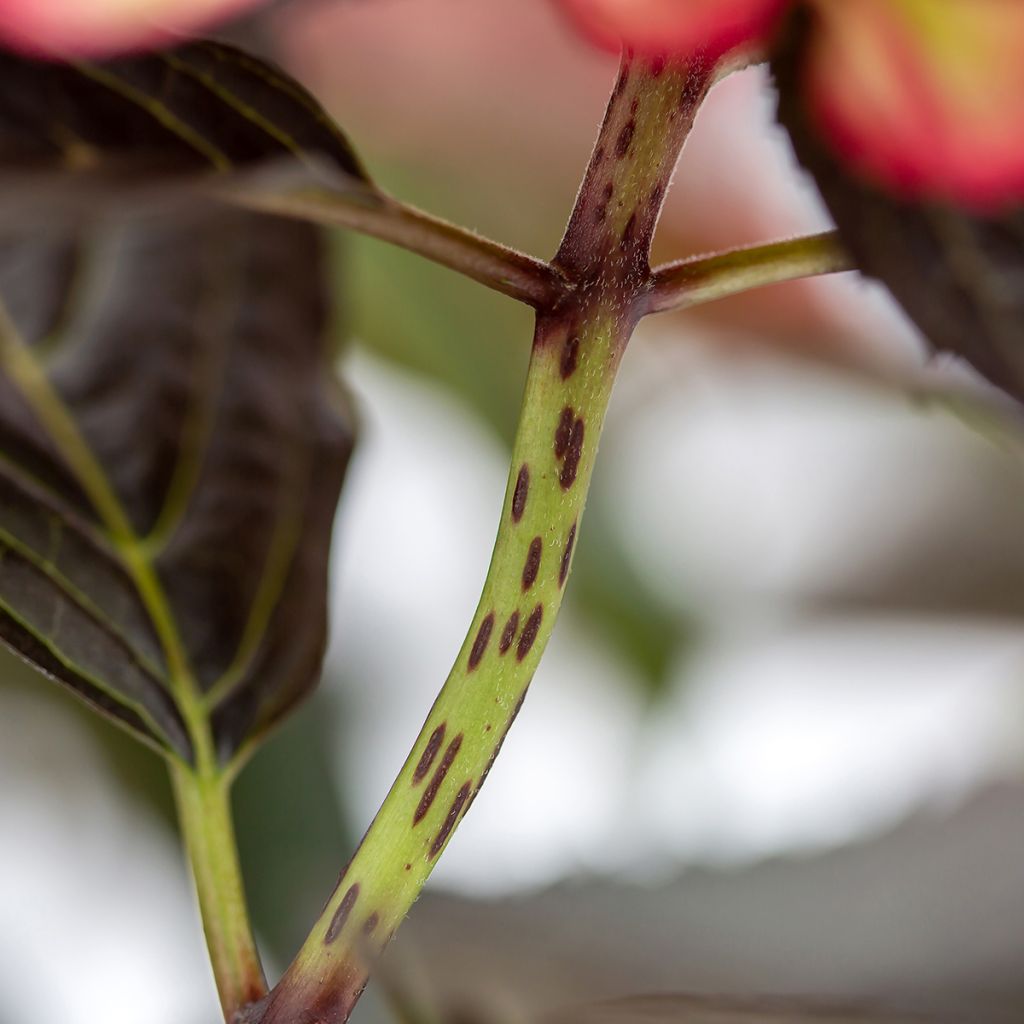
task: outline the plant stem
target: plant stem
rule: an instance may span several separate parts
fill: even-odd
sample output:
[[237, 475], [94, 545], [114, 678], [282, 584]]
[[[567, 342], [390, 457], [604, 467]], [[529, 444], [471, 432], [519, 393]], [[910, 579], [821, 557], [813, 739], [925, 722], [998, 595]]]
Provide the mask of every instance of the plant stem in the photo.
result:
[[678, 310], [741, 293], [751, 289], [796, 279], [856, 269], [835, 231], [733, 250], [708, 256], [696, 257], [664, 265], [655, 270], [644, 311], [650, 313]]
[[262, 1024], [339, 1024], [347, 1019], [366, 982], [370, 965], [385, 947], [420, 892], [434, 864], [481, 787], [522, 702], [555, 623], [570, 567], [603, 420], [618, 365], [648, 292], [650, 241], [675, 161], [711, 78], [707, 69], [625, 61], [555, 265], [571, 284], [555, 306], [539, 314], [500, 526], [481, 600], [456, 662], [392, 788], [295, 961], [266, 1000], [241, 1018]]
[[552, 308], [565, 292], [568, 283], [551, 265], [409, 206], [377, 190], [368, 188], [356, 194], [312, 188], [274, 192], [246, 190], [244, 184], [229, 186], [218, 191], [219, 197], [251, 210], [308, 220], [318, 224], [348, 228], [393, 244], [454, 270], [501, 293], [539, 309]]
[[207, 945], [225, 1020], [230, 1021], [241, 1008], [263, 997], [267, 987], [253, 940], [239, 864], [230, 805], [229, 782], [220, 772], [196, 772], [183, 764], [171, 764], [171, 776], [184, 844], [193, 872]]

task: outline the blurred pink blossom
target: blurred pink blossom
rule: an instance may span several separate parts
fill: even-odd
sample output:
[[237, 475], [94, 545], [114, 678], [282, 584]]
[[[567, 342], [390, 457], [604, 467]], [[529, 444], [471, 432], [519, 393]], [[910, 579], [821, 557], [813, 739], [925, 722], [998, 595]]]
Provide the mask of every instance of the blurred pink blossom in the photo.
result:
[[0, 0], [0, 44], [37, 55], [59, 58], [82, 56], [100, 56], [166, 44], [247, 8], [258, 5], [259, 0]]

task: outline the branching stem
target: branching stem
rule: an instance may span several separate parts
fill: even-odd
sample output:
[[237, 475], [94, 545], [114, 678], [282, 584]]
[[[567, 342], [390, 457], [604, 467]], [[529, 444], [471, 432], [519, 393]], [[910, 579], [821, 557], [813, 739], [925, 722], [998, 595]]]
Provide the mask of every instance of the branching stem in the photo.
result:
[[756, 288], [803, 278], [856, 269], [838, 238], [836, 231], [781, 241], [670, 263], [654, 270], [644, 309], [645, 314], [682, 309], [734, 295]]
[[[550, 312], [565, 303], [584, 275], [578, 265], [582, 248], [577, 236], [584, 228], [587, 216], [598, 215], [601, 199], [589, 193], [582, 207], [578, 204], [559, 255], [549, 264], [412, 207], [373, 189], [360, 194], [309, 188], [295, 191], [269, 191], [234, 185], [217, 195], [245, 208], [351, 229], [396, 245], [445, 266], [541, 312]], [[647, 293], [639, 309], [639, 315], [679, 310], [778, 283], [856, 269], [835, 231], [682, 259], [656, 268], [650, 276]], [[601, 254], [591, 250], [587, 257], [595, 267]]]

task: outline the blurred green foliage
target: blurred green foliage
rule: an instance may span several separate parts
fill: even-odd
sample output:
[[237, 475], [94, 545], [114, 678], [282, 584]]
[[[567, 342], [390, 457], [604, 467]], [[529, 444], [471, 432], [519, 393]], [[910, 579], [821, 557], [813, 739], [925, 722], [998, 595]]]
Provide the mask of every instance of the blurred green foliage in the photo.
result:
[[355, 835], [346, 825], [333, 752], [339, 741], [332, 727], [339, 717], [330, 705], [338, 698], [329, 679], [320, 691], [257, 752], [252, 762], [244, 769], [233, 791], [233, 804], [250, 913], [263, 953], [283, 968], [299, 948], [354, 844]]

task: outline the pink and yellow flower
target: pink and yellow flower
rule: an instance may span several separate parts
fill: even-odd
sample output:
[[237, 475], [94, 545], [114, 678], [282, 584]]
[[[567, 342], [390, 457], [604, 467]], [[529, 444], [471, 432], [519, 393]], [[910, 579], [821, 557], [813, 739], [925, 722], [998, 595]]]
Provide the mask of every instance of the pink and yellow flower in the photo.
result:
[[956, 203], [984, 211], [1024, 202], [1024, 3], [1017, 0], [793, 0], [559, 0], [585, 32], [604, 46], [626, 45], [642, 53], [688, 57], [700, 53], [714, 58], [743, 45], [770, 50], [796, 7], [807, 9], [812, 25], [801, 71], [804, 99], [821, 132], [851, 169], [897, 194]]

